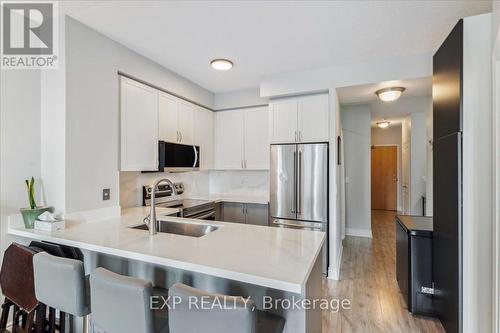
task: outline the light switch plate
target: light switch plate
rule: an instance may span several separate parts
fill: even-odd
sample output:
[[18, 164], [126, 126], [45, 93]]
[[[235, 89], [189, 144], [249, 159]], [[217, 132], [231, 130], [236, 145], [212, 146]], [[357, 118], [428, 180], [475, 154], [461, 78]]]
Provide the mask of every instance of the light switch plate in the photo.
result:
[[103, 188], [102, 196], [102, 200], [110, 200], [110, 189], [108, 188], [104, 189]]

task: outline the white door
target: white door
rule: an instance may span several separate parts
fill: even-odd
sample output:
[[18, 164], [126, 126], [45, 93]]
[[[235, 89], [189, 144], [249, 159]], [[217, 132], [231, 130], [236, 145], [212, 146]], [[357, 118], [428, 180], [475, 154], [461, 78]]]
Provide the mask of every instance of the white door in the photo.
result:
[[269, 143], [268, 124], [269, 114], [268, 107], [261, 107], [257, 108], [245, 109], [244, 124], [245, 128], [244, 151], [245, 158], [244, 167], [247, 169], [269, 169]]
[[213, 152], [214, 145], [214, 112], [200, 107], [195, 110], [194, 117], [194, 144], [200, 146], [200, 169], [213, 169], [214, 151]]
[[157, 90], [132, 80], [120, 76], [120, 112], [121, 134], [121, 171], [153, 171], [158, 169], [158, 99]]
[[299, 132], [298, 136], [300, 142], [324, 142], [328, 141], [329, 134], [328, 131], [329, 127], [328, 116], [329, 112], [328, 111], [328, 94], [320, 94], [318, 95], [313, 95], [301, 97], [299, 99], [298, 124]]
[[194, 140], [193, 133], [193, 119], [196, 106], [188, 102], [180, 101], [178, 109], [178, 129], [180, 138], [179, 142], [183, 144], [187, 144], [189, 145], [193, 144]]
[[244, 157], [243, 153], [244, 137], [244, 111], [240, 110], [232, 110], [228, 111], [215, 112], [215, 169], [242, 169]]
[[298, 118], [297, 120], [298, 102], [298, 98], [290, 98], [288, 99], [284, 99], [273, 101], [270, 105], [270, 134], [272, 143], [285, 143], [296, 142], [297, 136]]
[[179, 99], [173, 96], [160, 91], [158, 95], [159, 131], [159, 140], [176, 143], [179, 141], [178, 129], [178, 111]]

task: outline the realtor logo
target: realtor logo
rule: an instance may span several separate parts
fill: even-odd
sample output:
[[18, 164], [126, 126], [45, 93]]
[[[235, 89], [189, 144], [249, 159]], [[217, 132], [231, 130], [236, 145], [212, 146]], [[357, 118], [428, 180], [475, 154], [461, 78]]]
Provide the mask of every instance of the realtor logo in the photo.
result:
[[57, 21], [57, 2], [35, 2], [13, 1], [3, 1], [1, 4], [2, 14], [1, 12], [2, 21], [1, 64], [3, 69], [22, 69], [57, 68], [57, 56], [56, 52], [58, 44], [57, 35], [58, 30]]

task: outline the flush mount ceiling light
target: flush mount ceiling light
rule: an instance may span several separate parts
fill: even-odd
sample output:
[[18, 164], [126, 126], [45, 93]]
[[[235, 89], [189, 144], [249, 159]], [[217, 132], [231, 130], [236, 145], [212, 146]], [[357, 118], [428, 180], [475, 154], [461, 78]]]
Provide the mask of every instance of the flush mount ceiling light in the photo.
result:
[[405, 89], [404, 87], [387, 87], [389, 88], [384, 88], [376, 91], [375, 93], [379, 98], [381, 100], [385, 102], [389, 102], [394, 101], [400, 98]]
[[233, 66], [233, 62], [227, 59], [215, 59], [210, 62], [212, 68], [223, 71], [231, 69]]
[[383, 121], [377, 122], [376, 125], [380, 128], [386, 128], [390, 125], [390, 121], [384, 120]]

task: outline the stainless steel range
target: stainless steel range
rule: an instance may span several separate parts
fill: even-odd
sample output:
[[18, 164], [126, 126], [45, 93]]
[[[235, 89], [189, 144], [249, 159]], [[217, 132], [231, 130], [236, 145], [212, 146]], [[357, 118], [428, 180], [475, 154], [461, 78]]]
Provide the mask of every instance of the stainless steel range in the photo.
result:
[[[215, 202], [207, 200], [183, 199], [176, 199], [172, 197], [172, 188], [168, 185], [160, 185], [156, 193], [156, 207], [180, 208], [179, 217], [208, 220], [215, 220]], [[152, 189], [150, 185], [143, 186], [143, 206], [150, 206], [151, 193]], [[183, 183], [174, 183], [178, 194], [182, 194], [184, 191]]]

